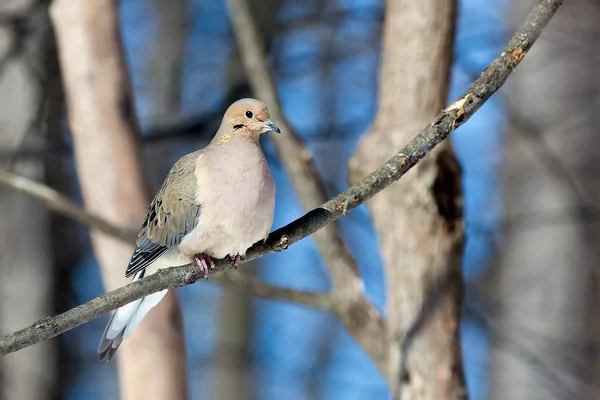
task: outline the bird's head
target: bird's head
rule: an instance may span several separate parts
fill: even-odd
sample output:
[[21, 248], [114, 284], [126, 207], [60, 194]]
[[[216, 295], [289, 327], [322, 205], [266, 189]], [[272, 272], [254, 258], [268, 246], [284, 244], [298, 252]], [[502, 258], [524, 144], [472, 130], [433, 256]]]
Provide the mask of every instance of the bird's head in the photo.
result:
[[224, 116], [223, 124], [227, 124], [228, 130], [234, 134], [244, 135], [256, 139], [263, 133], [269, 131], [273, 131], [277, 133], [281, 133], [280, 129], [270, 121], [268, 108], [264, 103], [258, 100], [249, 98], [245, 98], [234, 102], [227, 110]]

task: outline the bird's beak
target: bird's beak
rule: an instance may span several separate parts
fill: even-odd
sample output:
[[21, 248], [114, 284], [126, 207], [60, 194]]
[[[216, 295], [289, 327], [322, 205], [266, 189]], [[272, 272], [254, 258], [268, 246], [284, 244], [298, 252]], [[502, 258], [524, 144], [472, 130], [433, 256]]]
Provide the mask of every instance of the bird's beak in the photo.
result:
[[274, 123], [269, 120], [268, 119], [265, 123], [264, 121], [264, 127], [268, 130], [270, 130], [279, 134], [281, 133], [281, 132], [280, 128], [275, 125]]

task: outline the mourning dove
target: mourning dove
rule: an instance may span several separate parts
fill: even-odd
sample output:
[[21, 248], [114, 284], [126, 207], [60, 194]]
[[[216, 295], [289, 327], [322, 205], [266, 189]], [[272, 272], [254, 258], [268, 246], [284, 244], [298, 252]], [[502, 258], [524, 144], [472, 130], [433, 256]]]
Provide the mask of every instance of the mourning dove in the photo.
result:
[[[268, 131], [281, 132], [270, 120], [268, 110], [264, 103], [254, 99], [240, 99], [227, 109], [217, 134], [205, 148], [183, 156], [172, 168], [150, 206], [139, 233], [136, 247], [126, 270], [126, 277], [133, 276], [134, 281], [154, 273], [163, 268], [196, 263], [208, 279], [208, 267], [214, 267], [213, 259], [230, 258], [236, 267], [247, 251], [255, 242], [266, 240], [272, 226], [275, 190], [272, 176], [259, 143], [259, 136]], [[122, 341], [127, 338], [144, 317], [164, 297], [168, 288], [118, 308], [111, 318], [98, 347], [99, 359], [110, 361]]]

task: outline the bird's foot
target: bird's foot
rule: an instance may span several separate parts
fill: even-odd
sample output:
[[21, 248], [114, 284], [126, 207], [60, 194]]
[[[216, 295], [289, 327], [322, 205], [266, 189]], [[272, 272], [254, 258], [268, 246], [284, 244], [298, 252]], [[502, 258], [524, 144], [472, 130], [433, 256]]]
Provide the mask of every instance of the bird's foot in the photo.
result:
[[244, 260], [244, 257], [238, 254], [233, 256], [229, 254], [228, 258], [230, 258], [233, 264], [234, 268], [236, 270], [240, 262]]
[[203, 273], [204, 274], [203, 278], [207, 280], [209, 276], [209, 265], [211, 269], [215, 269], [215, 265], [214, 262], [210, 257], [203, 254], [195, 254], [194, 259], [200, 269]]

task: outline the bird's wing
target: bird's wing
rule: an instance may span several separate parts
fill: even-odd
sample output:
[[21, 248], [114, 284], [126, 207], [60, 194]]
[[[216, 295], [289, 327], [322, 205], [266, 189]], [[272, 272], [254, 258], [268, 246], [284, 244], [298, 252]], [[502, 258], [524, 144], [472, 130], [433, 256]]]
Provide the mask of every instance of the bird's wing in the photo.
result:
[[126, 278], [144, 269], [174, 246], [178, 245], [186, 234], [192, 231], [196, 226], [201, 207], [196, 200], [197, 181], [194, 173], [197, 159], [202, 151], [197, 151], [181, 158], [172, 168], [152, 202], [142, 225], [134, 252], [126, 270]]

